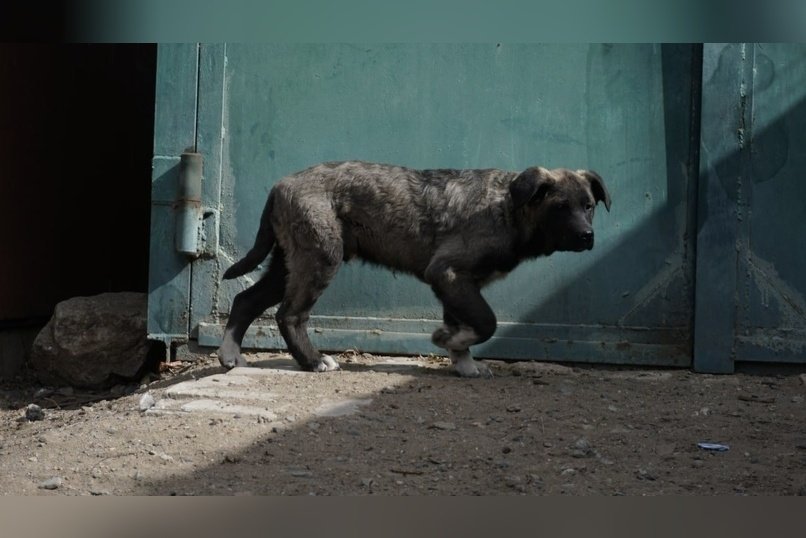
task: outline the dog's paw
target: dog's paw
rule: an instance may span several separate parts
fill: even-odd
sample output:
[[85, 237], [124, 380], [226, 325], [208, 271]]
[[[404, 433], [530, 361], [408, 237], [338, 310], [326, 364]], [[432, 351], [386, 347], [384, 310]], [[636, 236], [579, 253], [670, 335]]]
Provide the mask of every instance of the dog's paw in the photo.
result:
[[322, 355], [321, 360], [313, 369], [313, 371], [318, 372], [335, 371], [341, 369], [338, 363], [332, 356], [326, 355]]
[[455, 372], [461, 377], [470, 378], [478, 378], [480, 377], [488, 379], [493, 377], [491, 370], [485, 363], [473, 359], [468, 350], [463, 352], [451, 352], [450, 356], [453, 363]]
[[240, 353], [228, 351], [222, 347], [217, 350], [218, 359], [221, 365], [227, 369], [231, 369], [235, 367], [240, 367], [247, 366], [248, 364], [244, 357]]

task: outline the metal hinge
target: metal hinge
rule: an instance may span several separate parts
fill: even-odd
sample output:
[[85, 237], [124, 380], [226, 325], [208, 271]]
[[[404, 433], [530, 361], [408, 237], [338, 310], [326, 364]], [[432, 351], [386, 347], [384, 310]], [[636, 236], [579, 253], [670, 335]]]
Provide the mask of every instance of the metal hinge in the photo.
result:
[[219, 229], [219, 210], [212, 208], [206, 208], [202, 206], [203, 157], [201, 153], [185, 152], [180, 157], [178, 196], [176, 202], [176, 229], [175, 242], [177, 251], [192, 257], [214, 257], [218, 251]]

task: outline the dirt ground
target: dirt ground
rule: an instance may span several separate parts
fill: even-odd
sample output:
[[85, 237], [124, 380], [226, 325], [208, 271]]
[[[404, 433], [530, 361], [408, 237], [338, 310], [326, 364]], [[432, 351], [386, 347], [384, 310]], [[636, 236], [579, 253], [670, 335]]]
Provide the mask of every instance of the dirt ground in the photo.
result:
[[[344, 370], [323, 375], [273, 370], [262, 376], [273, 418], [235, 413], [214, 415], [199, 413], [156, 414], [139, 411], [139, 401], [147, 390], [158, 400], [175, 384], [223, 372], [215, 358], [205, 354], [172, 364], [154, 379], [105, 394], [43, 388], [22, 379], [0, 386], [0, 493], [7, 495], [529, 495], [555, 494], [654, 495], [675, 494], [806, 495], [806, 375], [803, 368], [770, 367], [719, 376], [677, 370], [490, 361], [495, 378], [467, 380], [452, 376], [443, 357], [421, 357], [417, 360], [348, 353], [338, 356]], [[325, 401], [361, 400], [353, 413], [326, 417], [314, 412]], [[251, 366], [292, 365], [286, 354], [257, 353], [248, 355]], [[32, 401], [45, 408], [42, 420], [27, 420], [25, 409]], [[699, 442], [723, 443], [730, 450], [718, 452], [697, 447]]]

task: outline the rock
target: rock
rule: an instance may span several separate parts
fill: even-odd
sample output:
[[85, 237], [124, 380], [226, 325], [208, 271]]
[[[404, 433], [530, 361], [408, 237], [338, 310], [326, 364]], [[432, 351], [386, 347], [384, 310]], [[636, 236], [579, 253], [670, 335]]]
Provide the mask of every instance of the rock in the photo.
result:
[[53, 316], [36, 338], [31, 352], [31, 364], [42, 384], [61, 386], [67, 385], [92, 389], [107, 388], [124, 380], [134, 380], [145, 364], [152, 343], [147, 340], [146, 318], [147, 302], [146, 295], [141, 293], [106, 293], [90, 297], [77, 297], [62, 302], [57, 305]]
[[654, 481], [657, 479], [657, 475], [652, 472], [645, 469], [639, 469], [636, 474], [636, 476], [639, 480], [643, 480]]
[[429, 428], [433, 429], [446, 430], [454, 430], [456, 429], [456, 425], [454, 423], [450, 422], [434, 422]]
[[39, 484], [39, 489], [53, 490], [58, 489], [62, 484], [62, 478], [57, 476], [48, 479]]
[[591, 446], [589, 442], [584, 438], [579, 438], [574, 444], [569, 447], [569, 452], [572, 457], [579, 458], [589, 457], [594, 454]]
[[43, 420], [45, 415], [43, 409], [39, 406], [35, 404], [30, 404], [26, 407], [25, 414], [26, 419], [30, 421], [34, 421]]
[[141, 411], [146, 411], [155, 406], [156, 402], [153, 396], [150, 392], [145, 392], [141, 397], [139, 401], [138, 406]]
[[806, 385], [806, 373], [802, 374], [800, 374], [799, 377], [803, 385]]
[[293, 470], [289, 470], [289, 474], [293, 477], [300, 478], [308, 478], [313, 477], [313, 473], [311, 471], [302, 469], [291, 469]]

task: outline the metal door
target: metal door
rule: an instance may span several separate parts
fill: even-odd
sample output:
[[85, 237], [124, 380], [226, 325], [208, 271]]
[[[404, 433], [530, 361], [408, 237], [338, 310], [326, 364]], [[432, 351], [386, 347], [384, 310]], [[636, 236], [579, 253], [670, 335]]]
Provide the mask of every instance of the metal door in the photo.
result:
[[699, 204], [695, 367], [700, 371], [729, 372], [736, 360], [806, 362], [806, 204], [806, 46], [793, 44], [729, 44], [705, 46], [703, 68], [702, 157]]
[[[159, 50], [149, 333], [166, 341], [190, 337], [205, 345], [217, 345], [234, 295], [249, 283], [249, 279], [221, 282], [221, 273], [251, 246], [268, 189], [283, 176], [321, 161], [355, 159], [401, 164], [412, 167], [495, 167], [516, 170], [531, 166], [591, 168], [603, 175], [614, 200], [611, 214], [601, 209], [596, 215], [597, 245], [590, 253], [561, 253], [526, 263], [484, 292], [500, 319], [496, 337], [473, 350], [479, 357], [524, 358], [686, 366], [691, 362], [694, 259], [691, 235], [694, 230], [700, 69], [698, 48], [689, 45], [331, 44], [222, 45], [164, 45]], [[430, 343], [430, 333], [441, 320], [441, 309], [428, 287], [407, 276], [355, 263], [346, 265], [316, 305], [311, 322], [314, 342], [324, 350], [356, 349], [392, 353], [441, 352]], [[179, 155], [188, 148], [203, 155], [198, 258], [177, 253], [174, 246]], [[269, 311], [246, 335], [247, 347], [284, 348]]]

